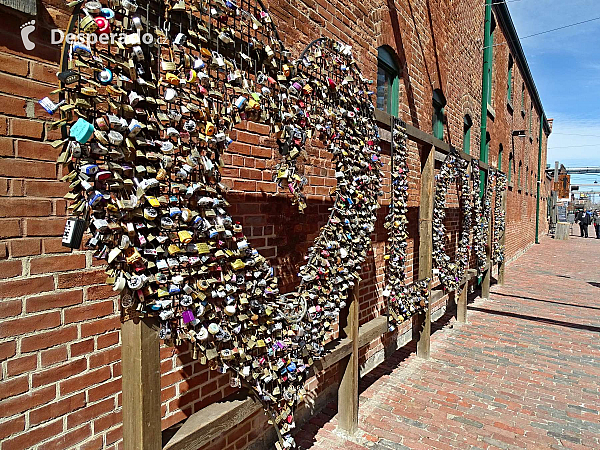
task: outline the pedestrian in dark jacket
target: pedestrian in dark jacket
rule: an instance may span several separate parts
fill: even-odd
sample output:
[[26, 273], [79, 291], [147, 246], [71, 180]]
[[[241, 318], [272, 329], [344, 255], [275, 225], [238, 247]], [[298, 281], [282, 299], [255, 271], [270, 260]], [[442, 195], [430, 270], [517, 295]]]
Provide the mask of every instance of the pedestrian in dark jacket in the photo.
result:
[[596, 239], [600, 239], [600, 212], [599, 210], [595, 210], [593, 217], [593, 223], [595, 230], [596, 235]]
[[590, 225], [591, 221], [590, 217], [587, 213], [586, 211], [582, 210], [577, 213], [576, 219], [575, 220], [577, 224], [578, 222], [580, 227], [581, 237], [587, 238], [588, 236], [588, 226]]

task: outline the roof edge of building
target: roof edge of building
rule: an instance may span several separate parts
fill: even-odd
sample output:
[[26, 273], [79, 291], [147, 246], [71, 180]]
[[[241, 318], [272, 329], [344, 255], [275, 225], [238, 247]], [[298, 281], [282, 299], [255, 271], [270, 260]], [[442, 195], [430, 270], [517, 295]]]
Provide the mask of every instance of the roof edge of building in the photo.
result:
[[540, 97], [528, 64], [526, 57], [506, 3], [496, 3], [497, 0], [493, 0], [492, 6], [502, 30], [507, 34], [507, 42], [516, 61], [520, 67], [534, 103], [538, 111], [543, 118], [544, 124], [544, 130], [547, 136], [552, 132], [548, 122]]

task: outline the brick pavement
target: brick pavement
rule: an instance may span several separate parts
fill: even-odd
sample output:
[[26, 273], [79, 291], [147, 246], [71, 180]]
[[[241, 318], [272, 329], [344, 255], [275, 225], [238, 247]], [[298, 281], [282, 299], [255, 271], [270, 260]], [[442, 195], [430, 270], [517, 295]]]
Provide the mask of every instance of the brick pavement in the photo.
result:
[[553, 448], [600, 448], [600, 266], [600, 240], [573, 237], [568, 241], [544, 240], [507, 267], [505, 286], [493, 286], [491, 298], [486, 301], [477, 298], [469, 307], [468, 324], [459, 324], [447, 317], [432, 336], [432, 358], [427, 361], [417, 359], [410, 345], [394, 354], [361, 380], [359, 431], [350, 441], [336, 434], [335, 404], [316, 416], [296, 435], [301, 448], [320, 449], [440, 449]]

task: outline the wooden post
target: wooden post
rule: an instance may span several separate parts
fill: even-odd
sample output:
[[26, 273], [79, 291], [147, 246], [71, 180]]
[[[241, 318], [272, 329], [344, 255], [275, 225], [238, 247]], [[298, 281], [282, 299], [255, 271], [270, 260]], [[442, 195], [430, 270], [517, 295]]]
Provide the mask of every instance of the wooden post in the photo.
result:
[[[423, 156], [424, 160], [421, 173], [421, 182], [419, 216], [419, 270], [418, 275], [420, 280], [427, 278], [432, 278], [432, 270], [433, 266], [432, 257], [433, 244], [432, 235], [433, 201], [435, 186], [435, 151], [433, 146], [424, 149]], [[417, 322], [413, 331], [413, 339], [417, 339], [417, 356], [427, 359], [430, 355], [431, 313], [431, 304], [429, 304], [425, 312], [418, 315]], [[431, 291], [431, 282], [428, 289]]]
[[352, 436], [358, 429], [358, 420], [359, 398], [358, 390], [359, 374], [358, 360], [359, 356], [359, 282], [357, 281], [351, 295], [348, 311], [347, 323], [343, 330], [346, 337], [352, 339], [352, 352], [349, 356], [345, 358], [341, 364], [342, 370], [342, 378], [338, 390], [338, 429]]
[[468, 279], [467, 279], [460, 290], [460, 293], [458, 297], [457, 304], [456, 318], [458, 322], [466, 323], [467, 319], [467, 294], [469, 283]]
[[[455, 292], [456, 304], [456, 320], [462, 323], [466, 323], [467, 311], [467, 296], [470, 278], [469, 271], [465, 269], [464, 278], [464, 284], [461, 285], [459, 292]], [[469, 163], [467, 167], [467, 176], [470, 181], [472, 173], [472, 164]]]
[[481, 290], [481, 297], [484, 299], [488, 299], [490, 294], [490, 289], [492, 269], [491, 259], [492, 249], [492, 221], [490, 216], [490, 220], [488, 224], [488, 236], [486, 250], [486, 268], [483, 279]]
[[122, 381], [123, 403], [123, 445], [124, 449], [158, 450], [162, 449], [161, 426], [161, 403], [159, 341], [157, 331], [153, 329], [151, 319], [130, 320], [123, 323], [121, 327], [122, 341]]
[[[500, 239], [500, 245], [504, 248], [505, 258], [506, 258], [505, 240], [506, 234], [506, 227], [508, 218], [506, 209], [507, 199], [507, 189], [502, 193], [501, 200], [501, 207], [504, 212], [505, 224], [505, 228], [503, 233]], [[499, 264], [498, 273], [498, 284], [502, 286], [505, 282], [505, 263], [506, 263], [505, 259]]]

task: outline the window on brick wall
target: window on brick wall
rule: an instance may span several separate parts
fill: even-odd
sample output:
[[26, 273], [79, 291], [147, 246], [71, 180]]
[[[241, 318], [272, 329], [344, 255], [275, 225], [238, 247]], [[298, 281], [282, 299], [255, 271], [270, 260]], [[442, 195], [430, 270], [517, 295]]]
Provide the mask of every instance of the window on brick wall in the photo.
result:
[[494, 85], [493, 73], [494, 63], [494, 41], [496, 24], [494, 16], [492, 15], [491, 29], [490, 36], [490, 41], [489, 46], [485, 50], [487, 53], [487, 60], [490, 62], [488, 71], [486, 75], [489, 88], [488, 91], [488, 100], [487, 98], [488, 105], [492, 106], [492, 100], [493, 96], [492, 93]]
[[501, 144], [499, 144], [498, 161], [498, 168], [501, 172], [502, 170], [502, 165], [503, 149], [503, 145]]
[[468, 114], [464, 117], [463, 140], [463, 151], [468, 154], [470, 154], [471, 141], [471, 137], [472, 121], [469, 115]]
[[518, 176], [517, 185], [520, 190], [521, 188], [521, 181], [522, 167], [522, 163], [520, 160], [518, 168]]
[[509, 54], [508, 68], [507, 79], [507, 103], [512, 106], [512, 97], [513, 91], [512, 93], [513, 69], [513, 60], [512, 55]]
[[526, 176], [525, 189], [528, 191], [530, 187], [529, 169], [527, 165], [526, 168]]
[[521, 96], [521, 111], [523, 115], [525, 112], [525, 85], [526, 84], [522, 83]]
[[432, 128], [433, 136], [439, 139], [443, 139], [443, 128], [445, 120], [445, 112], [446, 100], [441, 90], [437, 89], [433, 91], [433, 109]]
[[513, 154], [510, 154], [509, 157], [508, 177], [508, 183], [511, 183], [512, 181], [512, 174], [514, 170], [514, 159]]
[[491, 140], [491, 136], [489, 132], [486, 132], [486, 136], [485, 145], [480, 155], [480, 160], [487, 163], [489, 158], [489, 148]]
[[532, 135], [533, 111], [533, 102], [531, 102], [530, 110], [529, 115], [529, 136], [531, 139]]
[[0, 0], [0, 5], [3, 5], [23, 13], [33, 16], [37, 15], [37, 4], [36, 0]]
[[377, 95], [377, 108], [394, 116], [398, 117], [399, 89], [399, 77], [400, 75], [395, 55], [390, 47], [384, 46], [378, 48]]

